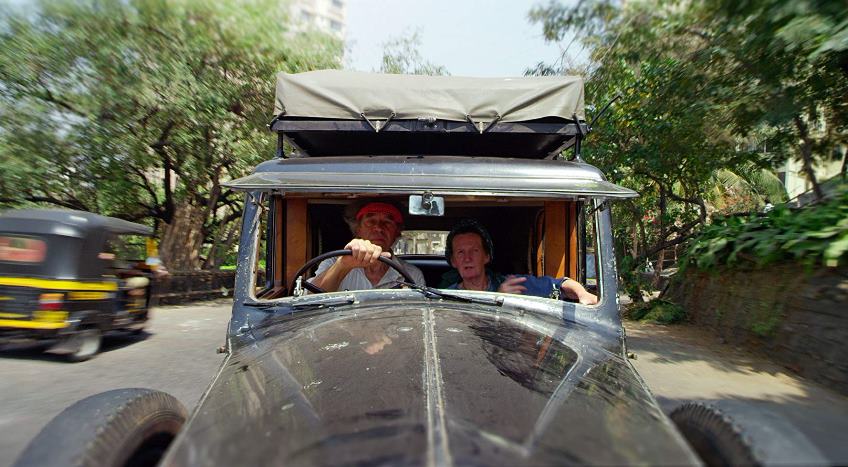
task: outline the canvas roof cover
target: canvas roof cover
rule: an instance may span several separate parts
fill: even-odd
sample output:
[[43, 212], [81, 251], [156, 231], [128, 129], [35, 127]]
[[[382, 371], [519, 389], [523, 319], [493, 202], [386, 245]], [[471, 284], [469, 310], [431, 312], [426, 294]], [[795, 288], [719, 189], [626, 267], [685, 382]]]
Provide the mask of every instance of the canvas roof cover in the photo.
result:
[[388, 119], [393, 112], [396, 120], [413, 120], [432, 117], [448, 121], [491, 121], [499, 118], [500, 122], [522, 122], [553, 118], [572, 120], [575, 113], [580, 120], [585, 120], [583, 78], [575, 76], [498, 78], [380, 74], [337, 70], [322, 70], [295, 74], [279, 73], [277, 79], [274, 115], [286, 117], [344, 120], [362, 120], [363, 115], [370, 119]]

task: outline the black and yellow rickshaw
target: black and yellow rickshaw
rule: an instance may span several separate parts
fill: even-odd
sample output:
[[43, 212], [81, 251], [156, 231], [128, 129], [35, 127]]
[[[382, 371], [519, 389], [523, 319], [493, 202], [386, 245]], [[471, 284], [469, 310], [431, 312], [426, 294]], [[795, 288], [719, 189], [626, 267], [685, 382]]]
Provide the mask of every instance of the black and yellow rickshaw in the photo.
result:
[[115, 329], [141, 333], [147, 320], [150, 301], [151, 268], [143, 262], [122, 261], [116, 257], [116, 247], [123, 239], [152, 236], [152, 229], [143, 225], [82, 211], [29, 209], [0, 212], [0, 344], [34, 340], [55, 340], [49, 351], [64, 354], [73, 362], [88, 359], [99, 351], [103, 335]]

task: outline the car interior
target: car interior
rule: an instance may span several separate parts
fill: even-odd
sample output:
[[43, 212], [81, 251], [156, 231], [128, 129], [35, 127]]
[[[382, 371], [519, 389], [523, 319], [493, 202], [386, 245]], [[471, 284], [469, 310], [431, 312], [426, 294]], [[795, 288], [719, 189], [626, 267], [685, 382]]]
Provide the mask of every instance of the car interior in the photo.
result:
[[393, 202], [405, 215], [404, 234], [395, 246], [397, 256], [421, 269], [429, 287], [445, 287], [442, 275], [452, 269], [444, 255], [444, 241], [452, 226], [464, 218], [475, 218], [490, 232], [495, 249], [491, 266], [497, 271], [507, 274], [549, 275], [555, 277], [567, 276], [582, 281], [592, 291], [594, 279], [586, 276], [586, 270], [595, 271], [594, 265], [586, 265], [586, 258], [594, 261], [594, 248], [591, 222], [588, 229], [578, 227], [587, 223], [583, 222], [585, 203], [573, 201], [511, 198], [498, 199], [463, 196], [446, 197], [444, 216], [411, 215], [407, 213], [407, 199], [400, 197], [356, 197], [348, 194], [344, 197], [269, 196], [264, 200], [267, 207], [260, 240], [260, 265], [264, 264], [264, 276], [256, 281], [256, 297], [262, 299], [272, 299], [286, 296], [295, 272], [310, 259], [323, 253], [341, 249], [354, 237], [346, 220], [351, 218], [351, 207], [375, 200]]

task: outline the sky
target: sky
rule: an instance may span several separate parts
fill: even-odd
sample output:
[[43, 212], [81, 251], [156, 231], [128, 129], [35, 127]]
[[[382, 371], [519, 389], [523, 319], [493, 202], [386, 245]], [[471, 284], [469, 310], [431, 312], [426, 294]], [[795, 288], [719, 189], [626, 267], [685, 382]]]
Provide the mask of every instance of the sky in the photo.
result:
[[385, 42], [410, 35], [417, 30], [420, 38], [419, 54], [428, 62], [445, 67], [451, 75], [491, 77], [522, 76], [525, 70], [539, 62], [556, 63], [561, 56], [559, 44], [544, 42], [541, 24], [531, 24], [526, 16], [532, 7], [543, 2], [535, 0], [347, 0], [346, 68], [362, 71], [378, 71]]

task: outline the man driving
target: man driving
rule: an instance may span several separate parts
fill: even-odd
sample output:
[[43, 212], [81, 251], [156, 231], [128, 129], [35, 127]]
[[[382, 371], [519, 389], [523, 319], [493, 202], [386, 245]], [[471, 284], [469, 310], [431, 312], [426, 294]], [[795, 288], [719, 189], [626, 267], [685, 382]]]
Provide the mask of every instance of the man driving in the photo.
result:
[[538, 277], [530, 275], [514, 275], [504, 276], [493, 271], [487, 267], [493, 258], [493, 245], [489, 233], [480, 223], [473, 219], [464, 219], [457, 224], [448, 235], [446, 246], [446, 256], [450, 264], [459, 272], [460, 280], [446, 288], [522, 294], [544, 297], [557, 297], [561, 294], [568, 298], [576, 300], [585, 305], [592, 305], [598, 302], [597, 296], [589, 292], [578, 282], [566, 277], [560, 279], [547, 276]]
[[[398, 271], [379, 261], [379, 257], [392, 257], [391, 248], [400, 236], [403, 229], [403, 218], [399, 209], [391, 203], [383, 202], [369, 202], [358, 209], [351, 223], [351, 229], [355, 237], [343, 247], [352, 251], [352, 255], [327, 259], [319, 264], [314, 277], [309, 279], [311, 283], [329, 292], [343, 290], [363, 290], [377, 288], [389, 288], [404, 280]], [[425, 285], [424, 276], [418, 268], [399, 259], [395, 258], [405, 269], [418, 285]]]

